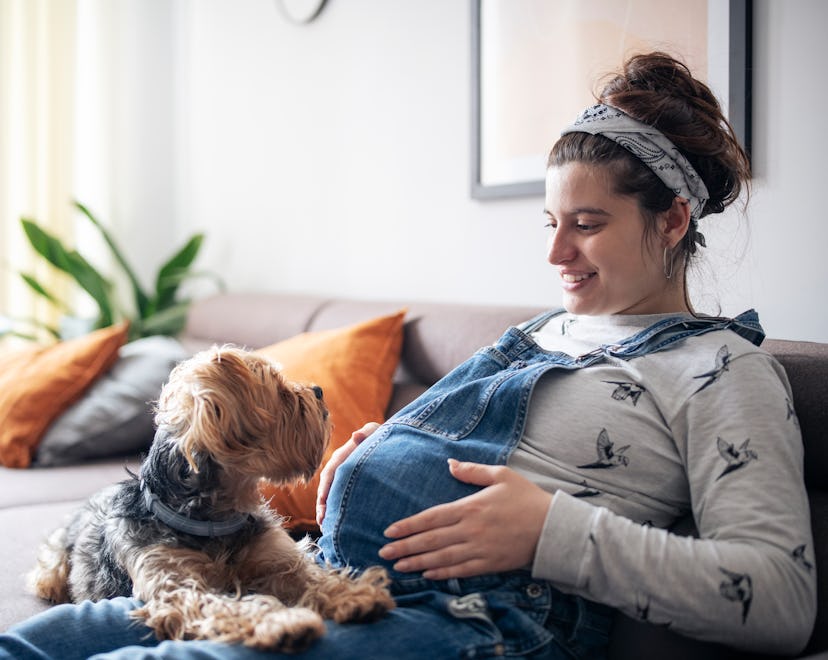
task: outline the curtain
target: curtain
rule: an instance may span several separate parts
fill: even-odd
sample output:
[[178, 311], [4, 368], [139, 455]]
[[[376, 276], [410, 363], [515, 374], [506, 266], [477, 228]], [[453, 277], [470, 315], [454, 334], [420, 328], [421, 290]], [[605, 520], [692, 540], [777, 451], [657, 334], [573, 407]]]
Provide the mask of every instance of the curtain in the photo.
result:
[[34, 255], [20, 225], [21, 216], [31, 217], [49, 231], [72, 244], [73, 211], [71, 206], [75, 152], [75, 119], [77, 0], [0, 0], [0, 313], [15, 318], [35, 318], [54, 325], [59, 312], [31, 292], [18, 275], [22, 271], [32, 273], [62, 296], [68, 283]]

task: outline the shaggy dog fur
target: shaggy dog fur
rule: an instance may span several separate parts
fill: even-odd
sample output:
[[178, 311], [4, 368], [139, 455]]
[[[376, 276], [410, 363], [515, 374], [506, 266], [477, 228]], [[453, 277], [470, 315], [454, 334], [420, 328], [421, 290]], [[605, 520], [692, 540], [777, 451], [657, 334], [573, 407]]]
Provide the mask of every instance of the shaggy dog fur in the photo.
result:
[[[340, 622], [376, 619], [394, 606], [386, 587], [388, 580], [385, 571], [375, 566], [358, 575], [327, 569], [316, 564], [308, 541], [295, 542], [282, 527], [278, 516], [261, 499], [257, 485], [262, 478], [281, 484], [312, 477], [320, 463], [331, 432], [320, 388], [288, 382], [275, 366], [261, 356], [232, 347], [213, 347], [176, 366], [162, 391], [156, 413], [157, 434], [138, 475], [98, 493], [76, 514], [67, 527], [55, 531], [42, 548], [30, 582], [36, 594], [55, 603], [133, 595], [145, 603], [133, 615], [151, 628], [160, 639], [210, 639], [275, 650], [299, 650], [324, 633], [324, 617]], [[159, 517], [158, 504], [186, 524], [170, 526]]]

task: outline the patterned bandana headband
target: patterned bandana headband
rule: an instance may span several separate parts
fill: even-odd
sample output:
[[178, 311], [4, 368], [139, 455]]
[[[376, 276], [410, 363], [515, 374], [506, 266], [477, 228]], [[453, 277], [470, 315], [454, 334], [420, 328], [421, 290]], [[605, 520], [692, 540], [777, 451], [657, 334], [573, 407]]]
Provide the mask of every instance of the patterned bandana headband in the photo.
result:
[[584, 110], [572, 125], [565, 128], [561, 134], [580, 132], [599, 134], [611, 139], [630, 152], [651, 169], [656, 175], [675, 195], [687, 199], [690, 204], [690, 215], [694, 233], [694, 239], [700, 246], [705, 246], [704, 236], [697, 230], [697, 224], [709, 195], [708, 191], [703, 181], [686, 158], [668, 138], [655, 128], [634, 119], [616, 108], [601, 104], [597, 104]]

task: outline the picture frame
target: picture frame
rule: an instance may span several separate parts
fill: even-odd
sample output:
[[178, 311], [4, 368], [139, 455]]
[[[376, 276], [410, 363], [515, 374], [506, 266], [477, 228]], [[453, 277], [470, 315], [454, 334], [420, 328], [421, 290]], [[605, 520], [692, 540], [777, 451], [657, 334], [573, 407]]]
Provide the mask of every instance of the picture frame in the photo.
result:
[[[751, 138], [751, 69], [752, 11], [751, 0], [674, 0], [655, 3], [645, 0], [631, 0], [626, 3], [608, 0], [574, 3], [543, 0], [471, 0], [471, 197], [479, 200], [543, 195], [546, 156], [562, 128], [594, 100], [592, 85], [604, 75], [616, 69], [629, 53], [660, 49], [678, 57], [710, 86], [721, 102], [739, 140], [750, 154]], [[687, 12], [684, 18], [676, 19], [676, 11]], [[601, 44], [611, 44], [601, 52]]]

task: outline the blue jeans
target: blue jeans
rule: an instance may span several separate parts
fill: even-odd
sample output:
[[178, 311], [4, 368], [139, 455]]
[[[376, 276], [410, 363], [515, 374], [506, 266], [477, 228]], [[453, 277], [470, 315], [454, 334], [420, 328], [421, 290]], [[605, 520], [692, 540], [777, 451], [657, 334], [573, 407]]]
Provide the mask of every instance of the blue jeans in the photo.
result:
[[[450, 477], [446, 458], [503, 465], [522, 434], [532, 390], [538, 379], [550, 369], [571, 370], [584, 368], [609, 357], [627, 359], [670, 348], [686, 337], [727, 328], [760, 342], [763, 334], [753, 311], [733, 319], [667, 318], [617, 344], [574, 357], [541, 349], [528, 334], [554, 314], [543, 315], [522, 329], [510, 328], [496, 344], [481, 350], [396, 415], [359, 446], [337, 472], [328, 500], [328, 510], [319, 544], [323, 559], [335, 566], [349, 565], [358, 569], [382, 562], [377, 553], [386, 540], [382, 533], [388, 524], [434, 505], [468, 495], [475, 489]], [[464, 658], [508, 655], [532, 658], [598, 658], [604, 655], [612, 616], [606, 607], [563, 593], [523, 572], [435, 582], [396, 572], [386, 563], [393, 579], [392, 588], [399, 607], [372, 624], [328, 624], [328, 634], [300, 656], [311, 660], [392, 658], [399, 660], [427, 658]], [[98, 653], [107, 658], [165, 657], [250, 659], [275, 656], [240, 647], [200, 641], [158, 643], [147, 629], [132, 623], [127, 614], [136, 604], [126, 598], [98, 603], [59, 607], [20, 625], [0, 638], [0, 658], [88, 658]]]
[[257, 651], [241, 646], [202, 641], [158, 642], [147, 628], [129, 619], [129, 613], [138, 603], [126, 598], [59, 606], [15, 627], [0, 637], [0, 657], [18, 660], [128, 659], [151, 658], [246, 660], [295, 656], [304, 660], [373, 660], [383, 658], [409, 660], [513, 656], [536, 659], [604, 658], [611, 621], [611, 611], [557, 591], [523, 572], [435, 583], [419, 579], [397, 582], [394, 589], [398, 607], [380, 620], [369, 624], [328, 624], [327, 634], [303, 653], [287, 655]]

